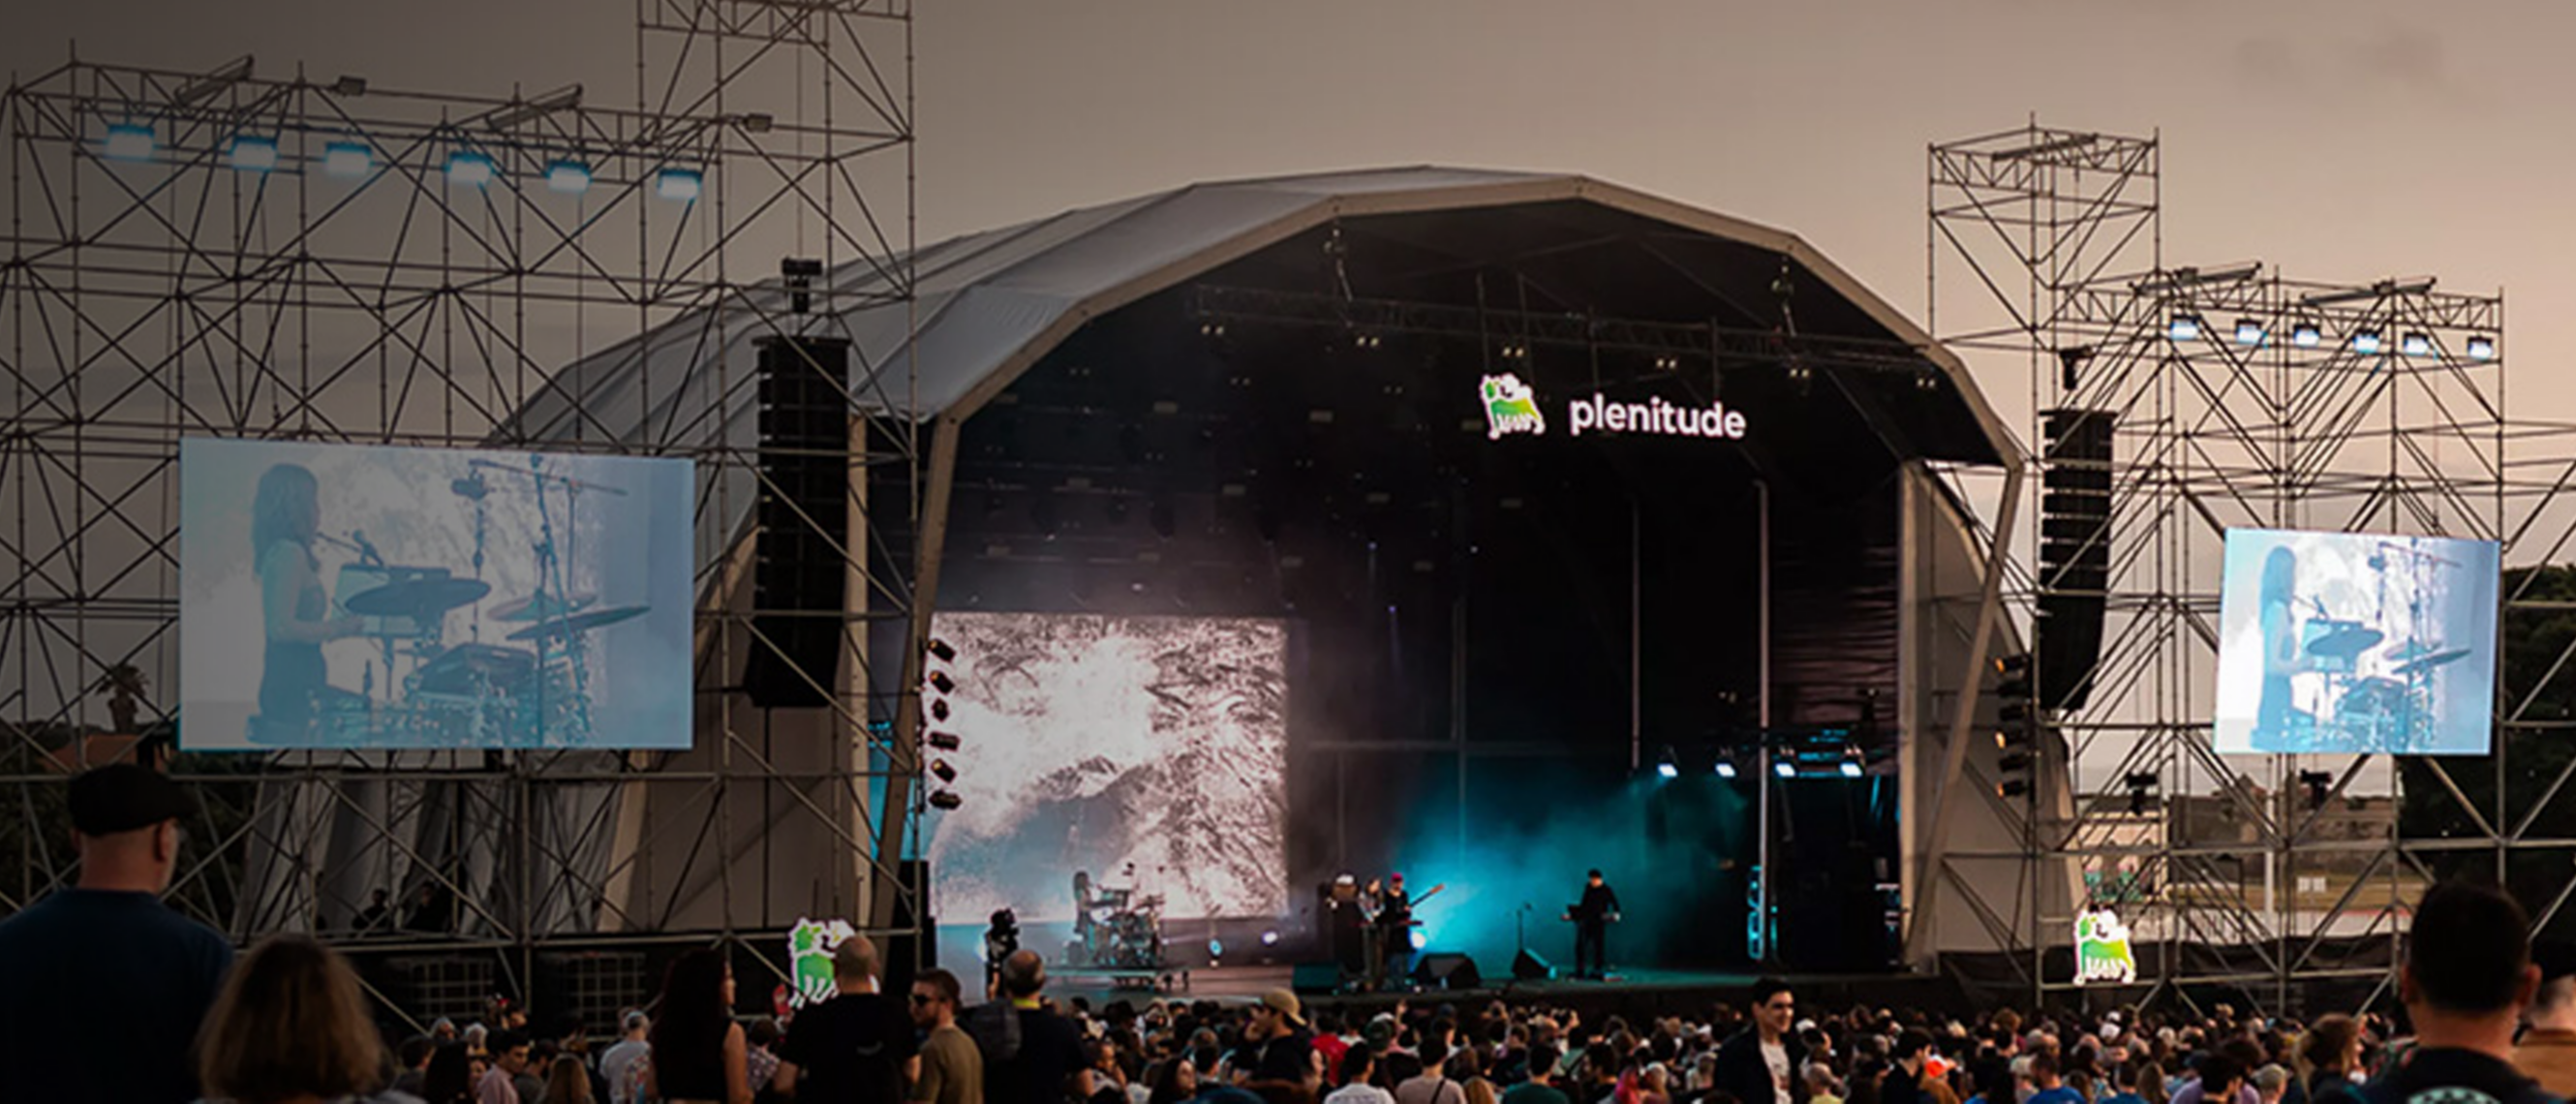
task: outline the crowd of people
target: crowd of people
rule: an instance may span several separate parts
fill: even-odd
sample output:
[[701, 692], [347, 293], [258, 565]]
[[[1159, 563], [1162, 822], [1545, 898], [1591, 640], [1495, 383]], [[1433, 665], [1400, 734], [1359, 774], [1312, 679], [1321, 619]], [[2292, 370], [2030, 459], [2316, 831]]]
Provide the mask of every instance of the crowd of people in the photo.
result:
[[70, 807], [83, 860], [78, 883], [0, 924], [0, 1100], [134, 1104], [662, 1104], [798, 1102], [913, 1104], [2553, 1104], [2576, 1090], [2576, 962], [2531, 948], [2527, 914], [2503, 891], [2459, 882], [2434, 886], [2417, 905], [2398, 977], [2406, 1023], [2329, 1014], [2303, 1024], [2216, 1009], [1948, 1017], [1879, 1008], [1811, 1009], [1781, 980], [1753, 984], [1741, 1008], [1721, 1003], [1696, 1016], [1592, 1019], [1526, 1001], [1309, 1009], [1288, 989], [1248, 1002], [1051, 1000], [1037, 954], [1012, 953], [972, 1004], [954, 974], [927, 970], [900, 995], [881, 991], [876, 948], [860, 936], [834, 950], [835, 994], [778, 1022], [740, 1019], [730, 962], [714, 949], [689, 950], [670, 964], [660, 994], [621, 1017], [614, 1040], [597, 1040], [568, 1020], [532, 1035], [526, 1010], [499, 1003], [478, 1023], [440, 1023], [390, 1048], [354, 971], [336, 951], [308, 936], [272, 936], [235, 959], [225, 940], [162, 906], [188, 801], [173, 783], [147, 770], [107, 768], [74, 780]]

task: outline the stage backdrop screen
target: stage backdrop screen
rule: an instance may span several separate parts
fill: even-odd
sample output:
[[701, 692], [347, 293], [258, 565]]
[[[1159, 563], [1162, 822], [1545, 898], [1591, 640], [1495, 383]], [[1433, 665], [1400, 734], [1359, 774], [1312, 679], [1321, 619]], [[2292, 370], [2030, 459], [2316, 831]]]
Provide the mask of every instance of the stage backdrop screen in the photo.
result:
[[198, 438], [180, 446], [180, 742], [191, 751], [309, 748], [685, 748], [690, 746], [692, 465], [690, 461]]
[[930, 727], [960, 737], [958, 751], [928, 753], [954, 767], [959, 809], [930, 813], [928, 846], [934, 914], [950, 923], [980, 923], [995, 910], [1011, 907], [1023, 923], [1055, 924], [1073, 918], [1073, 877], [1163, 898], [1165, 920], [1282, 916], [1286, 911], [1287, 626], [1282, 621], [1242, 618], [943, 612], [933, 619], [934, 635], [956, 649], [955, 661], [937, 665], [955, 679], [949, 720]]
[[2480, 756], [2489, 750], [2494, 691], [2500, 550], [2493, 541], [2234, 528], [2225, 537], [2215, 743], [2221, 753], [2361, 753]]

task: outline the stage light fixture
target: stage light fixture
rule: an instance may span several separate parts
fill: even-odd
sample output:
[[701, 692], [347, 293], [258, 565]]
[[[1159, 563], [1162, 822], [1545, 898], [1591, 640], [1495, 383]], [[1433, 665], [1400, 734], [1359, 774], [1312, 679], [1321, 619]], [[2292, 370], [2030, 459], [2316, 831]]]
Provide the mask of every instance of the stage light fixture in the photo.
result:
[[238, 135], [230, 143], [228, 155], [230, 167], [238, 171], [265, 172], [272, 170], [277, 164], [279, 153], [276, 140], [262, 136]]
[[1861, 762], [1852, 758], [1846, 758], [1839, 765], [1838, 770], [1844, 778], [1861, 778], [1864, 773], [1864, 768]]
[[372, 150], [364, 144], [355, 142], [333, 142], [326, 147], [323, 160], [324, 171], [327, 175], [345, 179], [363, 177], [372, 170]]
[[2030, 785], [2026, 780], [2018, 779], [2009, 779], [1998, 784], [1997, 789], [1998, 795], [2005, 798], [2010, 798], [2022, 796], [2030, 792]]
[[111, 125], [107, 129], [103, 151], [111, 159], [140, 162], [150, 160], [157, 146], [157, 138], [153, 129], [148, 125], [127, 123]]
[[1208, 953], [1212, 959], [1221, 958], [1225, 948], [1220, 940], [1212, 938], [1208, 944]]
[[962, 800], [953, 792], [942, 790], [929, 795], [928, 802], [932, 807], [944, 811], [952, 811], [958, 809], [962, 804]]
[[489, 184], [496, 173], [496, 166], [488, 155], [473, 151], [461, 150], [451, 153], [446, 163], [445, 174], [448, 183], [455, 186], [482, 187]]
[[953, 766], [944, 759], [934, 759], [929, 772], [944, 785], [953, 784], [958, 773]]
[[2302, 348], [2312, 348], [2320, 345], [2322, 335], [2319, 327], [2312, 323], [2301, 323], [2294, 326], [2292, 336], [2292, 344]]
[[1730, 758], [1721, 756], [1717, 761], [1714, 770], [1717, 776], [1724, 779], [1733, 779], [1738, 777], [1738, 769]]
[[2433, 343], [2429, 336], [2422, 332], [2408, 332], [2402, 335], [2400, 346], [2402, 353], [2409, 357], [2422, 357], [2431, 355], [2433, 351]]
[[1280, 936], [1279, 932], [1274, 929], [1262, 931], [1261, 941], [1264, 946], [1275, 946], [1279, 942]]
[[951, 733], [932, 731], [925, 736], [925, 743], [936, 750], [953, 753], [961, 749], [962, 743], [960, 737]]
[[2239, 319], [2235, 329], [2235, 339], [2238, 344], [2249, 346], [2260, 346], [2266, 341], [2267, 333], [2262, 323], [2253, 319]]
[[2364, 329], [2354, 332], [2350, 343], [2352, 351], [2359, 354], [2368, 355], [2378, 354], [2382, 348], [2381, 334], [2376, 329]]
[[953, 645], [941, 638], [931, 636], [924, 647], [928, 655], [942, 663], [954, 663], [959, 655]]
[[927, 681], [931, 688], [943, 695], [953, 693], [957, 685], [953, 678], [944, 671], [934, 671], [929, 674]]
[[934, 720], [944, 722], [949, 719], [952, 711], [946, 700], [942, 699], [932, 701], [929, 710]]
[[1775, 760], [1773, 770], [1776, 776], [1783, 779], [1794, 778], [1797, 773], [1797, 768], [1793, 758], [1784, 756]]
[[1413, 951], [1419, 952], [1425, 949], [1427, 945], [1427, 935], [1421, 928], [1412, 928], [1410, 932], [1410, 944]]
[[2487, 361], [2494, 359], [2496, 352], [2495, 344], [2492, 338], [2481, 335], [2475, 335], [2468, 338], [2465, 343], [2468, 356], [2474, 360]]
[[2196, 341], [2202, 336], [2202, 326], [2200, 317], [2193, 314], [2176, 314], [2169, 320], [2168, 335], [2170, 340], [2177, 342]]
[[593, 176], [589, 166], [574, 160], [559, 160], [548, 166], [547, 181], [550, 191], [566, 194], [583, 194], [591, 187]]
[[1662, 751], [1656, 764], [1656, 772], [1660, 778], [1669, 780], [1679, 776], [1678, 764], [1673, 749], [1667, 745]]
[[656, 195], [660, 198], [677, 202], [694, 202], [700, 197], [703, 186], [703, 175], [696, 170], [680, 169], [664, 169], [658, 174], [656, 182]]

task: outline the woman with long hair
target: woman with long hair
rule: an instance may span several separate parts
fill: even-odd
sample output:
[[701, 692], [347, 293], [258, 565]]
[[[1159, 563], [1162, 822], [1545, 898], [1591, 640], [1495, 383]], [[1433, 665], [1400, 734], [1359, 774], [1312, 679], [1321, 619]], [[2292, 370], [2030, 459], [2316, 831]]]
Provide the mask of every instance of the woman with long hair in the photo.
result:
[[1152, 1074], [1149, 1104], [1180, 1104], [1197, 1096], [1199, 1089], [1197, 1072], [1192, 1062], [1184, 1055], [1167, 1060], [1158, 1065]]
[[592, 1104], [591, 1084], [581, 1058], [567, 1054], [555, 1057], [547, 1078], [542, 1104]]
[[354, 972], [335, 952], [308, 937], [282, 934], [262, 941], [235, 965], [201, 1029], [198, 1043], [200, 1079], [208, 1101], [226, 1104], [284, 1104], [291, 1101], [360, 1099], [383, 1088], [387, 1055]]
[[2295, 740], [2290, 731], [2295, 713], [2292, 678], [2304, 669], [2300, 659], [2302, 644], [2294, 609], [2297, 595], [2297, 556], [2288, 546], [2274, 547], [2265, 560], [2259, 583], [2258, 621], [2262, 645], [2262, 673], [2256, 720], [2248, 741], [2255, 750], [2295, 750]]
[[252, 508], [251, 542], [256, 573], [261, 586], [264, 630], [263, 664], [256, 724], [266, 743], [310, 743], [320, 695], [327, 689], [327, 671], [321, 649], [322, 643], [358, 633], [362, 623], [355, 617], [330, 618], [328, 597], [320, 580], [320, 563], [312, 547], [319, 535], [318, 481], [308, 469], [294, 464], [275, 464], [260, 476]]
[[671, 964], [652, 1024], [646, 1083], [647, 1097], [671, 1104], [750, 1104], [754, 1094], [748, 1078], [748, 1044], [745, 1030], [734, 1018], [736, 984], [729, 963], [715, 950], [702, 948], [685, 952]]
[[439, 1043], [424, 1074], [422, 1096], [427, 1104], [471, 1104], [474, 1084], [473, 1060], [465, 1043], [459, 1040]]
[[2294, 1049], [2298, 1071], [2308, 1104], [2358, 1104], [2359, 1085], [2363, 1080], [2363, 1035], [2360, 1023], [2348, 1015], [2332, 1014], [2322, 1017], [2299, 1038]]

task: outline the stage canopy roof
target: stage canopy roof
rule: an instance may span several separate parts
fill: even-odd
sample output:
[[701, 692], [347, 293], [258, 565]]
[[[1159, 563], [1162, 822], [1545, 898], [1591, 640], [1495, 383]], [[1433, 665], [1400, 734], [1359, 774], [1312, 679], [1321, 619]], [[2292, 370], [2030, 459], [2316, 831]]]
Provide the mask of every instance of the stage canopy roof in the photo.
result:
[[1517, 276], [1516, 307], [1760, 331], [1783, 325], [1777, 279], [1790, 278], [1796, 332], [1804, 337], [1879, 342], [1906, 349], [1945, 384], [1891, 391], [1838, 384], [1857, 414], [1898, 456], [1996, 465], [2017, 447], [1956, 357], [1796, 235], [1576, 175], [1411, 167], [1199, 184], [948, 240], [917, 251], [917, 387], [906, 383], [902, 348], [915, 306], [886, 298], [889, 267], [868, 259], [841, 264], [821, 278], [817, 315], [791, 319], [786, 291], [775, 278], [574, 363], [521, 409], [504, 437], [674, 448], [753, 444], [753, 338], [793, 324], [806, 333], [850, 338], [856, 350], [852, 392], [863, 405], [926, 419], [963, 420], [1089, 320], [1216, 271], [1325, 269], [1322, 256], [1264, 257], [1264, 251], [1326, 229], [1349, 233], [1347, 279], [1365, 297], [1384, 284], [1420, 299], [1457, 291], [1473, 274], [1504, 268]]

